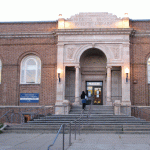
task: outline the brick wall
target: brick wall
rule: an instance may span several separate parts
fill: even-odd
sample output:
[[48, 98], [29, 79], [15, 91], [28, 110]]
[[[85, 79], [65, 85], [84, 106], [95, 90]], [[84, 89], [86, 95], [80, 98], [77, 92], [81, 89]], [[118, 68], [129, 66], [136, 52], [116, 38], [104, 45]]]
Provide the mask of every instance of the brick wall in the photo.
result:
[[0, 23], [0, 32], [7, 33], [12, 33], [16, 32], [14, 33], [23, 32], [49, 32], [55, 30], [53, 29], [57, 29], [58, 25], [56, 21], [52, 22], [30, 22], [14, 23]]
[[[28, 37], [16, 38], [18, 37], [13, 38], [9, 37], [0, 39], [0, 58], [2, 61], [2, 82], [0, 86], [0, 105], [26, 105], [19, 103], [19, 97], [21, 92], [36, 92], [40, 94], [40, 103], [32, 105], [45, 105], [54, 104], [56, 99], [56, 83], [57, 71], [56, 72], [57, 65], [57, 37], [52, 34], [47, 37]], [[130, 26], [136, 30], [135, 34], [130, 38], [130, 50], [131, 72], [131, 100], [132, 104], [137, 105], [150, 105], [150, 96], [149, 92], [150, 90], [150, 86], [147, 82], [147, 60], [150, 55], [150, 36], [145, 34], [144, 35], [138, 34], [139, 30], [141, 33], [147, 30], [150, 30], [150, 21], [134, 21], [130, 20]], [[37, 55], [41, 59], [42, 65], [41, 84], [37, 85], [20, 85], [20, 65], [21, 61], [25, 56], [31, 54]], [[57, 29], [57, 22], [42, 22], [44, 23], [36, 22], [30, 23], [0, 23], [0, 32], [3, 33], [36, 33], [34, 32], [41, 33], [53, 33], [54, 29]]]
[[[17, 37], [1, 38], [0, 41], [0, 58], [2, 61], [2, 82], [0, 86], [1, 90], [0, 95], [1, 95], [0, 100], [0, 105], [47, 105], [54, 104], [56, 99], [56, 79], [57, 50], [57, 36], [54, 36], [51, 31], [57, 28], [57, 22], [53, 22], [51, 23], [18, 23], [14, 24], [12, 23], [0, 24], [0, 32], [11, 32], [12, 33], [17, 32], [15, 33], [23, 32], [27, 33], [28, 32], [50, 32], [50, 36], [49, 34], [48, 37], [23, 37], [19, 38]], [[21, 85], [20, 82], [20, 68], [21, 60], [28, 55], [37, 55], [41, 60], [41, 84], [37, 85]], [[32, 103], [27, 104], [23, 103], [20, 104], [19, 99], [20, 101], [20, 93], [39, 93], [39, 97], [40, 97], [39, 103], [35, 104], [30, 104]]]
[[130, 20], [129, 24], [130, 22], [130, 27], [135, 29], [136, 30], [150, 30], [150, 20], [143, 20], [139, 21], [141, 20], [137, 21], [136, 20], [134, 21], [135, 20]]
[[[142, 33], [146, 32], [143, 30], [150, 30], [150, 21], [144, 22], [146, 21], [130, 21], [130, 27], [131, 27], [135, 30], [136, 30], [134, 35], [131, 37], [130, 41], [131, 43], [130, 48], [131, 74], [131, 101], [133, 105], [150, 105], [149, 101], [148, 90], [147, 74], [147, 61], [149, 56], [150, 58], [150, 36]], [[140, 33], [140, 34], [137, 33], [141, 32]]]

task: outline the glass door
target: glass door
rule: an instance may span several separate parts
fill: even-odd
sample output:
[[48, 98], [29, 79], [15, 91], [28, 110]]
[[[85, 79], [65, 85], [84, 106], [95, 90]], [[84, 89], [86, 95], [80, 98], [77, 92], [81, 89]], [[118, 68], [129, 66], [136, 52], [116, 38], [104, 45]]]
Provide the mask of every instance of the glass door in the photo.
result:
[[88, 95], [88, 97], [92, 104], [97, 105], [103, 105], [103, 82], [99, 81], [87, 81], [86, 84], [86, 92]]
[[102, 87], [93, 87], [94, 101], [94, 105], [102, 105]]

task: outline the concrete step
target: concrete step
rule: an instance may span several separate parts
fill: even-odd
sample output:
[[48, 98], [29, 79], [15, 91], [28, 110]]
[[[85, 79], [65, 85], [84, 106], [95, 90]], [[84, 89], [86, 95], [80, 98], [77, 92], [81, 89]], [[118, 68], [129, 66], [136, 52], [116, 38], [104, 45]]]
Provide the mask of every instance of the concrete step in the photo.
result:
[[[87, 125], [111, 125], [109, 124], [116, 125], [147, 125], [145, 124], [150, 125], [150, 123], [136, 122], [104, 122], [98, 123], [100, 122], [96, 123], [90, 122], [89, 123], [83, 122], [83, 125], [89, 124]], [[66, 124], [69, 124], [69, 122], [63, 122], [63, 123], [61, 122], [48, 123], [44, 122], [39, 122], [35, 123], [30, 123], [31, 126], [31, 124], [36, 125], [34, 124], [39, 125], [59, 125], [64, 124], [62, 123]]]
[[[92, 114], [88, 116], [93, 117], [102, 117], [107, 118], [105, 117], [109, 117], [113, 118], [111, 117], [116, 118], [124, 118], [129, 117], [127, 118], [134, 117], [134, 116], [120, 115], [116, 116], [118, 115], [111, 115], [105, 114], [107, 115], [103, 114]], [[63, 117], [67, 118], [71, 117], [75, 117], [79, 118], [80, 116], [87, 117], [87, 114], [79, 115], [81, 114], [71, 114], [67, 115], [56, 115], [46, 116], [47, 119], [48, 118], [59, 118]], [[39, 117], [41, 118], [45, 118], [45, 117]]]
[[[81, 122], [81, 120], [84, 121], [88, 121], [86, 120], [91, 121], [144, 121], [146, 120], [142, 120], [131, 118], [82, 118], [84, 119], [80, 119]], [[70, 118], [64, 119], [66, 118], [61, 118], [58, 120], [57, 118], [54, 118], [50, 119], [35, 119], [32, 121], [28, 121], [31, 122], [35, 122], [40, 121], [38, 122], [43, 121], [48, 122], [63, 121], [73, 121], [77, 119], [75, 118]]]
[[[88, 125], [82, 125], [84, 126], [80, 126], [80, 131], [82, 133], [107, 133], [105, 134], [111, 133], [128, 134], [146, 134], [150, 134], [150, 125], [142, 126], [144, 125], [139, 125], [133, 130], [127, 130], [130, 129], [131, 125], [96, 125], [92, 126]], [[41, 125], [36, 125], [32, 126], [28, 124], [25, 124], [21, 125], [13, 125], [8, 128], [8, 126], [4, 132], [11, 133], [11, 132], [20, 133], [57, 133], [57, 132], [60, 127], [61, 126], [57, 126]], [[69, 126], [66, 126], [65, 129], [65, 133], [68, 133], [69, 131]], [[72, 125], [72, 133], [74, 133], [75, 126]], [[76, 126], [77, 132], [78, 134], [79, 126]], [[132, 126], [133, 128], [133, 125]]]
[[[150, 133], [150, 122], [146, 121], [143, 119], [136, 118], [132, 116], [122, 115], [117, 116], [113, 115], [113, 107], [111, 106], [99, 106], [95, 105], [89, 106], [90, 105], [86, 106], [86, 109], [82, 115], [84, 121], [80, 121], [80, 125], [81, 133], [118, 133], [122, 134], [131, 133], [144, 133], [142, 134]], [[65, 131], [67, 133], [69, 132], [69, 128], [70, 120], [72, 123], [72, 131], [73, 133], [75, 128], [75, 124], [73, 121], [78, 118], [81, 117], [82, 106], [78, 106], [73, 106], [69, 115], [53, 115], [44, 117], [40, 117], [40, 119], [33, 119], [33, 120], [21, 125], [12, 125], [8, 126], [4, 132], [31, 133], [57, 133], [59, 129], [62, 124], [66, 124]], [[88, 110], [91, 106], [92, 107], [91, 114], [87, 117]], [[79, 121], [77, 121], [76, 124], [77, 129], [79, 129]]]

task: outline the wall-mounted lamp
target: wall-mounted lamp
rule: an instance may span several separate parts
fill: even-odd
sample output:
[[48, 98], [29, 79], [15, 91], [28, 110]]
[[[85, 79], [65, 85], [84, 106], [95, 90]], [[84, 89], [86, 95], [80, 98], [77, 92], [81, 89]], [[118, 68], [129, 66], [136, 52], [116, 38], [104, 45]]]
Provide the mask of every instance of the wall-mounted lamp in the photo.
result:
[[60, 74], [61, 73], [61, 69], [59, 69], [57, 70], [59, 82], [61, 81]]
[[125, 69], [126, 77], [126, 82], [128, 82], [128, 78], [129, 70], [128, 68]]

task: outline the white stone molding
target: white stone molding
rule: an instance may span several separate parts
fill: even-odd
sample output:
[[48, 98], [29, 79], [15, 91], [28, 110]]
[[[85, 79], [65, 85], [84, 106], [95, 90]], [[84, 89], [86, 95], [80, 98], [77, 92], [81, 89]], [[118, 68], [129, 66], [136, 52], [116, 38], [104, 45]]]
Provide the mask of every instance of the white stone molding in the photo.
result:
[[128, 78], [128, 82], [126, 82], [126, 75], [125, 70], [126, 68], [130, 69], [130, 65], [128, 64], [123, 64], [125, 65], [121, 67], [122, 75], [122, 104], [131, 103], [130, 100], [130, 72], [129, 70]]
[[75, 72], [75, 101], [74, 105], [79, 105], [80, 103], [80, 69], [79, 71], [80, 67], [81, 66], [75, 66], [76, 71]]
[[[59, 35], [71, 35], [69, 36], [74, 35], [130, 35], [133, 29], [131, 28], [97, 28], [89, 29], [91, 28], [87, 29], [88, 28], [84, 29], [80, 28], [82, 29], [61, 29], [55, 30], [56, 34]], [[60, 39], [57, 40], [60, 41]]]
[[[75, 61], [76, 63], [80, 63], [80, 58], [81, 56], [84, 52], [85, 51], [91, 48], [92, 48], [92, 44], [86, 44], [88, 45], [83, 45], [77, 50], [75, 55], [74, 56]], [[95, 45], [95, 49], [96, 48], [102, 51], [105, 55], [108, 61], [109, 55], [109, 50], [106, 45], [102, 44], [103, 45], [98, 44], [100, 45]]]
[[104, 12], [98, 12], [94, 13], [88, 12], [90, 13], [86, 12], [88, 13], [80, 13], [73, 16], [67, 19], [66, 20], [62, 18], [58, 20], [58, 28], [61, 29], [66, 28], [64, 29], [79, 28], [129, 28], [129, 19], [128, 17], [122, 18], [124, 19], [118, 18], [117, 17], [117, 16], [110, 13]]
[[42, 38], [43, 36], [43, 38], [47, 37], [51, 37], [56, 35], [56, 32], [47, 32], [43, 33], [45, 32], [38, 33], [40, 32], [36, 32], [32, 33], [33, 32], [29, 33], [25, 32], [23, 33], [24, 32], [20, 33], [0, 33], [0, 38], [31, 38], [29, 37], [36, 38], [40, 38], [38, 37]]
[[111, 95], [111, 68], [113, 67], [110, 66], [105, 67], [107, 68], [107, 103], [105, 104], [110, 105], [112, 106]]
[[67, 61], [69, 62], [72, 61], [73, 63], [74, 59], [74, 55], [76, 52], [76, 50], [78, 46], [69, 44], [70, 45], [64, 45], [64, 50], [65, 48], [64, 53], [64, 62], [68, 62]]
[[68, 48], [67, 51], [67, 57], [68, 59], [72, 59], [74, 52], [74, 48]]

